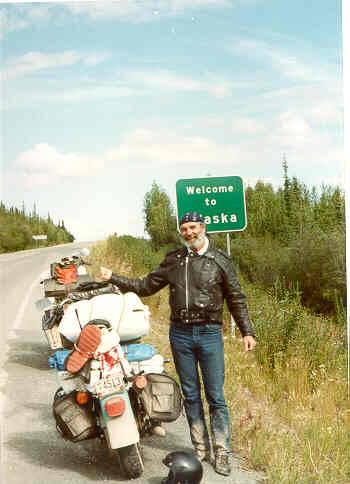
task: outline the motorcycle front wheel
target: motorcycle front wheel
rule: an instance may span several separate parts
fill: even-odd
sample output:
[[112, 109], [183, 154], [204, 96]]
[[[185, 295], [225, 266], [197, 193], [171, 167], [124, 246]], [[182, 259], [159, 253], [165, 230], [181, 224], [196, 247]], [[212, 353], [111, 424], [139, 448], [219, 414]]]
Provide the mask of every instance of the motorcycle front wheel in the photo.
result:
[[144, 467], [142, 458], [140, 450], [140, 445], [137, 443], [118, 449], [119, 457], [122, 469], [127, 478], [135, 478], [139, 477], [143, 473]]

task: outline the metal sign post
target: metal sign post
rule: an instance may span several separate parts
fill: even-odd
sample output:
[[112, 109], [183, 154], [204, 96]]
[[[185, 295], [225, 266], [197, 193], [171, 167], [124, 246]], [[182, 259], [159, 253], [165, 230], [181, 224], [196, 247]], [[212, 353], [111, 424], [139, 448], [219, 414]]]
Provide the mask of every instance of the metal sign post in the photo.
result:
[[[231, 328], [231, 332], [232, 338], [235, 338], [235, 327], [236, 325], [232, 315], [230, 313]], [[231, 256], [230, 243], [230, 235], [228, 231], [226, 235], [227, 241], [227, 252], [229, 256]]]
[[[207, 233], [227, 233], [227, 253], [231, 256], [229, 232], [242, 231], [246, 228], [247, 224], [245, 197], [243, 179], [239, 176], [227, 176], [223, 177], [211, 177], [201, 178], [181, 179], [176, 182], [177, 222], [179, 228], [179, 222], [181, 218], [186, 212], [195, 211], [199, 213], [203, 216]], [[235, 336], [235, 323], [231, 314], [231, 332], [233, 339]]]
[[37, 249], [39, 245], [39, 240], [47, 240], [47, 235], [33, 235], [32, 238], [37, 241], [36, 246], [37, 244]]

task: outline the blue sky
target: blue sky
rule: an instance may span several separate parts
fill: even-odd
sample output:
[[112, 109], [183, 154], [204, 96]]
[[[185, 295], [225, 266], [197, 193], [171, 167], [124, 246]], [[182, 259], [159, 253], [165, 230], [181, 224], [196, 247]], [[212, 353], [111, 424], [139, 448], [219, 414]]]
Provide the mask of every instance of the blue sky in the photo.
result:
[[285, 154], [291, 175], [311, 186], [323, 183], [344, 186], [341, 0], [295, 0], [291, 2], [268, 0], [124, 0], [118, 2], [4, 3], [0, 5], [2, 29], [2, 199], [7, 203], [32, 208], [34, 201], [43, 216], [49, 212], [56, 222], [60, 217], [78, 240], [92, 240], [104, 238], [114, 232], [143, 236], [143, 198], [154, 180], [164, 187], [175, 204], [175, 184], [178, 179], [194, 177], [240, 175], [252, 186], [259, 178], [278, 187], [282, 182], [281, 160]]

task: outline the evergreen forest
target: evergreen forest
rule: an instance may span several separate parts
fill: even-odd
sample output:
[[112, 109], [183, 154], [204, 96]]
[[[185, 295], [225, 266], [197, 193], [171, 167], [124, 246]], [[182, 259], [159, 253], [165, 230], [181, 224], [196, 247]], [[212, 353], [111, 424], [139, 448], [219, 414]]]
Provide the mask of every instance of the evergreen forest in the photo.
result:
[[[245, 193], [248, 225], [244, 231], [230, 233], [230, 251], [237, 268], [251, 283], [256, 284], [269, 292], [279, 292], [283, 296], [284, 291], [294, 292], [301, 300], [302, 304], [316, 312], [337, 314], [343, 321], [346, 304], [345, 215], [345, 193], [340, 187], [327, 185], [309, 188], [296, 177], [289, 178], [287, 163], [284, 159], [282, 167], [283, 171], [283, 183], [277, 190], [270, 184], [259, 181], [254, 187], [248, 186]], [[162, 254], [179, 244], [180, 240], [176, 230], [176, 220], [175, 211], [166, 192], [155, 181], [144, 198], [145, 231], [150, 238], [151, 250]], [[212, 238], [218, 247], [227, 251], [227, 234], [211, 234]], [[150, 270], [154, 268], [154, 261], [149, 266]], [[151, 260], [146, 250], [145, 257]]]
[[[2, 202], [0, 204], [0, 253], [11, 252], [34, 248], [38, 246], [47, 246], [72, 242], [74, 241], [74, 237], [66, 228], [62, 219], [57, 225], [54, 223], [49, 214], [46, 219], [38, 215], [35, 204], [32, 211], [27, 213], [23, 203], [21, 210], [14, 206], [8, 207]], [[46, 235], [47, 239], [38, 241], [32, 238], [36, 235]]]

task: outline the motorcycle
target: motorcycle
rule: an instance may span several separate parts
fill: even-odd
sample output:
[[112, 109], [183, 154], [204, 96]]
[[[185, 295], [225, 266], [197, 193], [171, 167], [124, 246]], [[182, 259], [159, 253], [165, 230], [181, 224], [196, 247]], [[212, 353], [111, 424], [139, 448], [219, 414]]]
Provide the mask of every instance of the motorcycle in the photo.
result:
[[[111, 331], [107, 322], [103, 323], [101, 319], [98, 326], [87, 325], [81, 334], [86, 337], [88, 329], [101, 331], [104, 349], [99, 345], [86, 366], [85, 363], [80, 370], [74, 371], [65, 360], [75, 354], [70, 352], [66, 355], [56, 355], [57, 378], [60, 385], [55, 395], [53, 405], [53, 412], [58, 430], [64, 438], [73, 442], [94, 438], [100, 438], [112, 454], [119, 458], [119, 463], [125, 475], [130, 478], [135, 478], [142, 474], [144, 467], [140, 445], [140, 436], [147, 435], [151, 428], [151, 421], [144, 411], [140, 396], [141, 391], [147, 384], [147, 376], [142, 373], [133, 372], [128, 362], [124, 357], [115, 337], [116, 333]], [[162, 373], [161, 360], [158, 372]], [[57, 361], [60, 357], [61, 363]]]
[[50, 264], [50, 268], [40, 274], [40, 283], [44, 288], [44, 298], [37, 301], [36, 304], [37, 309], [44, 311], [50, 309], [68, 295], [69, 292], [74, 291], [76, 286], [83, 282], [91, 281], [91, 279], [87, 272], [86, 267], [93, 265], [83, 258], [90, 254], [89, 249], [83, 248], [77, 253], [63, 257], [56, 261]]
[[[42, 272], [40, 276], [40, 283], [44, 289], [44, 297], [35, 302], [36, 307], [42, 314], [42, 329], [45, 335], [50, 350], [55, 350], [65, 348], [71, 348], [72, 344], [59, 334], [58, 329], [58, 325], [64, 312], [64, 306], [72, 301], [73, 294], [88, 290], [91, 298], [91, 289], [97, 287], [88, 273], [86, 267], [93, 265], [84, 258], [90, 254], [89, 249], [83, 248], [77, 253], [62, 258], [50, 264], [49, 270]], [[97, 286], [100, 287], [107, 284], [101, 284]]]
[[[45, 293], [52, 293], [55, 297], [59, 297], [62, 292], [58, 290], [63, 288], [68, 284], [79, 282], [85, 279], [80, 276], [87, 276], [86, 266], [93, 265], [83, 258], [89, 256], [90, 252], [88, 248], [84, 248], [69, 256], [65, 256], [50, 264], [49, 270], [42, 272], [40, 276], [40, 283], [44, 285]], [[56, 284], [61, 284], [58, 288]]]
[[[121, 294], [118, 288], [110, 283], [83, 280], [57, 297], [51, 307], [45, 309], [43, 316], [43, 328], [49, 341], [56, 341], [56, 349], [49, 359], [49, 365], [56, 369], [58, 387], [53, 400], [53, 413], [57, 429], [63, 438], [74, 443], [90, 439], [99, 439], [118, 460], [120, 467], [127, 478], [138, 478], [144, 470], [140, 439], [151, 434], [155, 425], [176, 420], [182, 411], [182, 396], [177, 382], [164, 371], [164, 359], [152, 345], [142, 343], [141, 339], [150, 329], [149, 310], [134, 293]], [[52, 337], [53, 327], [56, 336]]]

